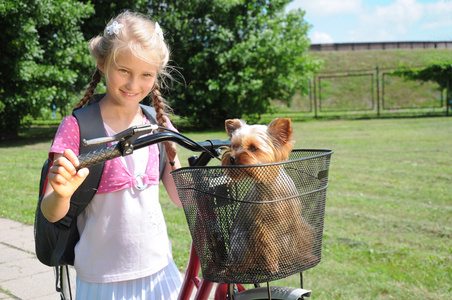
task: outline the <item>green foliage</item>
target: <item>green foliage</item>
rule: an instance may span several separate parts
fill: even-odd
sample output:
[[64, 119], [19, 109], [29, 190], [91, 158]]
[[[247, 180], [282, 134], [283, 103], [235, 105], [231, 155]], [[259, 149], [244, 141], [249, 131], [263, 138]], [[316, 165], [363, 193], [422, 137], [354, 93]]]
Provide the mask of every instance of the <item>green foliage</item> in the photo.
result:
[[40, 115], [41, 108], [54, 106], [63, 111], [70, 100], [86, 83], [86, 78], [84, 74], [91, 63], [87, 46], [80, 31], [80, 25], [83, 19], [93, 13], [92, 6], [75, 0], [25, 0], [19, 1], [7, 0], [0, 3], [0, 27], [4, 29], [0, 37], [0, 110], [0, 140], [9, 136], [16, 136], [21, 125], [23, 118], [28, 115], [35, 117]]
[[309, 49], [309, 41], [306, 35], [309, 25], [303, 20], [304, 12], [298, 9], [285, 14], [287, 0], [273, 1], [235, 1], [229, 0], [217, 1], [209, 0], [191, 1], [168, 1], [150, 2], [149, 7], [154, 19], [160, 23], [172, 48], [172, 57], [175, 65], [179, 67], [185, 85], [175, 85], [167, 97], [177, 114], [187, 118], [192, 126], [199, 128], [223, 127], [225, 118], [248, 116], [253, 122], [268, 110], [271, 100], [280, 100], [288, 103], [296, 91], [306, 92], [309, 75], [317, 71], [320, 67], [319, 61], [311, 59], [304, 54]]
[[446, 90], [446, 105], [451, 107], [452, 103], [451, 99], [452, 93], [452, 61], [439, 61], [441, 62], [430, 63], [427, 67], [421, 68], [411, 68], [404, 66], [399, 67], [393, 74], [401, 77], [408, 80], [419, 80], [423, 82], [431, 81], [436, 82], [439, 86], [440, 91]]
[[428, 81], [432, 81], [438, 83], [441, 89], [445, 89], [449, 87], [451, 82], [452, 74], [452, 61], [443, 61], [441, 62], [433, 63], [423, 68], [412, 68], [404, 66], [399, 67], [393, 74], [404, 78], [410, 80], [420, 80], [424, 82]]
[[285, 14], [285, 7], [289, 0], [267, 1], [224, 0], [180, 1], [162, 1], [130, 0], [117, 2], [97, 0], [90, 1], [62, 0], [27, 0], [21, 1], [5, 0], [0, 5], [0, 24], [4, 30], [0, 38], [0, 125], [1, 139], [16, 135], [26, 116], [37, 118], [54, 105], [64, 116], [87, 82], [94, 66], [88, 52], [87, 40], [101, 33], [109, 19], [125, 9], [151, 14], [161, 25], [172, 48], [173, 63], [183, 76], [174, 76], [176, 80], [187, 84], [175, 84], [166, 96], [178, 115], [186, 117], [192, 128], [221, 127], [225, 118], [248, 116], [253, 121], [268, 110], [271, 99], [288, 103], [296, 92], [306, 92], [309, 75], [321, 68], [319, 61], [305, 56], [310, 44], [306, 34], [309, 27], [303, 18], [304, 12], [297, 10]]

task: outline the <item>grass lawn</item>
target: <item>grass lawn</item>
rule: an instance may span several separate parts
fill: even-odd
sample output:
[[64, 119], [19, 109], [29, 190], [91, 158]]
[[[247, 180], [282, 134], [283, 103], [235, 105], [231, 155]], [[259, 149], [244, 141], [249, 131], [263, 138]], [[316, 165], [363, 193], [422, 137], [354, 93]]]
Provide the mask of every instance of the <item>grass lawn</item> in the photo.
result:
[[[313, 299], [452, 299], [452, 206], [451, 193], [452, 173], [451, 169], [452, 129], [452, 118], [438, 118], [314, 121], [293, 123], [298, 148], [317, 148], [334, 150], [330, 170], [330, 185], [328, 189], [322, 261], [317, 267], [304, 272], [304, 287], [313, 290]], [[50, 138], [37, 141], [24, 140], [0, 145], [0, 216], [32, 224], [37, 199], [39, 174], [50, 144]], [[170, 203], [162, 188], [161, 197], [176, 261], [184, 272], [188, 254], [190, 239], [183, 212]], [[190, 138], [197, 140], [213, 138], [226, 139], [225, 132], [189, 133]], [[274, 284], [298, 286], [299, 276], [293, 276]], [[184, 160], [191, 154], [181, 149], [180, 155]]]

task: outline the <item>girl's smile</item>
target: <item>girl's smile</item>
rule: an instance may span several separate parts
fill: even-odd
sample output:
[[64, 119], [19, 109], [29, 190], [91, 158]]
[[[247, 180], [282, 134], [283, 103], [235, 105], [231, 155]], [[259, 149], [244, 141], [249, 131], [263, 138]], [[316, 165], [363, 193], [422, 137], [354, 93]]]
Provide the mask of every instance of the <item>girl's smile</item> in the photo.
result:
[[136, 96], [140, 94], [138, 93], [130, 93], [120, 90], [126, 97], [131, 97], [131, 98]]

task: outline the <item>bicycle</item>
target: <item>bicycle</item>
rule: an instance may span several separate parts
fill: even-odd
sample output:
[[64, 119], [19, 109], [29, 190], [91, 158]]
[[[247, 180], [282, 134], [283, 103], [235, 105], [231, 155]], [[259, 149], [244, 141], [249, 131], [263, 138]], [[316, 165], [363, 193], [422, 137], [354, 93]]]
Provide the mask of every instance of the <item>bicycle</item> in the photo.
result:
[[[196, 286], [195, 300], [204, 300], [208, 298], [216, 281], [215, 300], [236, 299], [303, 299], [311, 296], [311, 291], [303, 289], [302, 271], [312, 268], [320, 262], [326, 189], [328, 185], [328, 171], [332, 150], [293, 150], [294, 155], [287, 162], [257, 166], [223, 167], [212, 167], [206, 166], [212, 158], [220, 159], [221, 148], [231, 145], [229, 141], [211, 140], [196, 142], [181, 134], [159, 126], [146, 124], [132, 127], [114, 136], [95, 139], [83, 142], [90, 145], [113, 142], [119, 143], [78, 156], [81, 168], [86, 167], [121, 156], [132, 154], [134, 150], [153, 144], [166, 141], [172, 141], [193, 152], [202, 152], [197, 156], [191, 156], [188, 161], [189, 167], [178, 169], [172, 172], [183, 206], [192, 238], [192, 243], [187, 268], [179, 296], [179, 300], [189, 300]], [[256, 204], [245, 200], [233, 199], [232, 194], [243, 198], [251, 189], [250, 183], [239, 186], [228, 179], [228, 172], [238, 170], [238, 172], [255, 167], [264, 170], [281, 166], [291, 177], [300, 193], [293, 198], [303, 200], [303, 205], [316, 213], [300, 217], [308, 219], [311, 224], [315, 225], [315, 253], [318, 257], [317, 261], [309, 263], [303, 262], [288, 262], [281, 259], [286, 253], [277, 258], [281, 266], [277, 274], [266, 272], [264, 266], [235, 266], [240, 259], [241, 250], [237, 250], [237, 241], [247, 241], [241, 232], [235, 236], [231, 231], [231, 225], [242, 220], [234, 220], [234, 213], [239, 209], [247, 209], [248, 205]], [[300, 273], [300, 288], [270, 286], [269, 282], [292, 275]], [[280, 248], [289, 248], [290, 241], [300, 236], [289, 236], [282, 236]], [[302, 253], [297, 254], [292, 252], [289, 259], [302, 258]], [[245, 289], [243, 284], [254, 284], [254, 288]], [[149, 135], [145, 135], [159, 129], [163, 131]], [[267, 282], [267, 287], [259, 287], [262, 282]], [[199, 278], [201, 268], [203, 277]], [[248, 239], [250, 233], [246, 232]], [[241, 267], [245, 272], [240, 272]]]

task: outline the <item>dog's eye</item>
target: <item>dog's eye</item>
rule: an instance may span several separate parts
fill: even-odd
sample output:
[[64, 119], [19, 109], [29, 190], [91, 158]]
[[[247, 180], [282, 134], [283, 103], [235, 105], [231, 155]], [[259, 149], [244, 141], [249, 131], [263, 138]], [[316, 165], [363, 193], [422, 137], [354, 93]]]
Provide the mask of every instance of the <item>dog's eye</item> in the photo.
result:
[[258, 150], [258, 148], [253, 145], [250, 145], [248, 149], [250, 150], [248, 151], [254, 152]]

